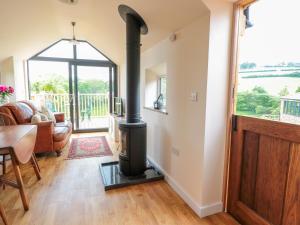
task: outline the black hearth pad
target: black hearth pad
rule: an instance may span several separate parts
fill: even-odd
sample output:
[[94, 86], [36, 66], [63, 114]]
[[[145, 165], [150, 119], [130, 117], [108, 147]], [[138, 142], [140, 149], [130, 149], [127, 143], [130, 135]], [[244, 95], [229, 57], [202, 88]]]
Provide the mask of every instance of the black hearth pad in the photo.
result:
[[147, 166], [152, 168], [147, 170], [146, 170], [144, 174], [142, 176], [136, 177], [127, 177], [120, 174], [119, 165], [118, 161], [114, 161], [116, 162], [103, 163], [99, 166], [102, 177], [102, 179], [104, 186], [105, 191], [117, 188], [125, 187], [126, 186], [144, 183], [160, 180], [164, 178], [163, 174], [153, 167], [154, 166], [150, 164]]

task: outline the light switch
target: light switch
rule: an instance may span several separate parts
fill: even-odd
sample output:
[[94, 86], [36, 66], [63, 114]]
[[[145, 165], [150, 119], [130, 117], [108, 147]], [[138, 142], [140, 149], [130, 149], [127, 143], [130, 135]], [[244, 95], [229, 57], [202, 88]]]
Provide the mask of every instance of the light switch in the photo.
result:
[[190, 100], [194, 102], [197, 102], [198, 100], [198, 93], [196, 92], [192, 92], [190, 96]]

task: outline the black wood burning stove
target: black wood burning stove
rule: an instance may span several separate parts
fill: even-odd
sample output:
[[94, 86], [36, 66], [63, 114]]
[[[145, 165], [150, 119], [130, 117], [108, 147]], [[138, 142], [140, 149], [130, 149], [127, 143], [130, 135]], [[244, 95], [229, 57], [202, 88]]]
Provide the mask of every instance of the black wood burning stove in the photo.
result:
[[148, 30], [147, 26], [143, 19], [132, 9], [124, 5], [119, 5], [119, 12], [126, 24], [126, 63], [127, 67], [126, 76], [126, 95], [127, 102], [126, 107], [126, 121], [123, 121], [118, 125], [121, 133], [121, 152], [119, 156], [120, 169], [124, 176], [135, 176], [142, 175], [146, 169], [146, 123], [141, 121], [140, 110], [140, 45], [141, 47], [140, 38], [141, 34], [147, 34]]
[[141, 43], [140, 38], [141, 34], [148, 34], [148, 28], [145, 22], [141, 16], [131, 8], [125, 5], [120, 5], [118, 9], [120, 15], [126, 24], [126, 63], [127, 67], [126, 76], [126, 120], [120, 122], [119, 127], [121, 135], [121, 151], [119, 155], [119, 162], [103, 163], [100, 167], [104, 185], [106, 190], [118, 187], [161, 179], [163, 179], [163, 175], [152, 166], [147, 163], [146, 148], [147, 124], [141, 120], [140, 111], [140, 49]]
[[146, 155], [146, 123], [142, 122], [138, 123], [130, 124], [126, 122], [121, 122], [119, 125], [121, 136], [121, 152], [119, 155], [119, 159], [120, 169], [123, 175], [128, 176], [136, 176], [143, 175], [146, 169], [146, 160], [147, 162]]

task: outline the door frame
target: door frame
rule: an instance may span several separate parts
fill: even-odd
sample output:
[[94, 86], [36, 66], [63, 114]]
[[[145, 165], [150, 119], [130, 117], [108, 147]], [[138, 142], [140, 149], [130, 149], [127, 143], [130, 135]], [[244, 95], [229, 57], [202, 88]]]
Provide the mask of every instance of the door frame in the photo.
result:
[[[107, 132], [109, 128], [97, 128], [83, 129], [79, 129], [75, 130], [74, 128], [74, 124], [76, 123], [76, 127], [79, 127], [79, 119], [80, 121], [79, 114], [79, 109], [78, 82], [78, 66], [85, 67], [104, 67], [108, 68], [109, 72], [109, 103], [110, 101], [109, 108], [109, 113], [113, 112], [112, 111], [112, 96], [114, 95], [112, 87], [113, 87], [112, 80], [113, 82], [112, 66], [110, 65], [103, 65], [102, 63], [92, 62], [83, 62], [77, 61], [79, 62], [69, 62], [69, 94], [72, 95], [72, 101], [70, 101], [70, 109], [71, 119], [73, 126], [73, 133], [77, 133], [96, 132]], [[75, 103], [73, 99], [74, 99], [75, 98]], [[73, 87], [74, 85], [74, 89], [73, 91]], [[75, 113], [74, 111], [75, 108]]]
[[228, 97], [228, 102], [227, 125], [226, 137], [225, 150], [224, 166], [223, 187], [223, 194], [222, 198], [224, 203], [223, 207], [223, 211], [227, 212], [228, 204], [229, 173], [230, 167], [230, 161], [232, 130], [235, 121], [233, 118], [235, 110], [235, 105], [237, 89], [236, 87], [238, 76], [239, 54], [239, 49], [241, 29], [241, 18], [243, 10], [246, 6], [251, 5], [259, 0], [239, 0], [233, 4], [233, 15], [232, 28], [230, 58], [229, 78]]

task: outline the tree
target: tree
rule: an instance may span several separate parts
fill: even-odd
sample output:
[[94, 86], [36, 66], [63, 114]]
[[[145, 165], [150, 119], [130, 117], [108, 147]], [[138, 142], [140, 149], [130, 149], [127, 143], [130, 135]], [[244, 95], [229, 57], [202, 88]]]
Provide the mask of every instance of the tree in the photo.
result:
[[39, 93], [42, 92], [42, 84], [38, 81], [36, 82], [34, 82], [31, 86], [31, 91], [35, 93]]
[[[36, 81], [31, 84], [31, 91], [34, 93], [38, 94], [42, 92], [57, 94], [58, 93], [69, 93], [69, 82], [64, 76], [55, 74], [55, 75], [48, 76], [50, 75], [40, 76], [40, 79]], [[96, 79], [94, 80], [80, 80], [78, 83], [78, 91], [81, 93], [87, 93], [91, 94], [98, 93], [108, 93], [109, 89], [109, 83], [110, 82]]]
[[260, 115], [268, 114], [277, 115], [279, 114], [280, 104], [280, 100], [279, 98], [275, 96], [269, 95], [265, 89], [261, 87], [256, 87], [249, 91], [239, 92], [237, 98], [237, 111], [244, 112], [248, 114], [251, 113], [251, 114]]
[[108, 81], [98, 80], [83, 80], [78, 83], [78, 89], [80, 93], [108, 93], [109, 89], [109, 85]]
[[260, 94], [266, 94], [267, 92], [264, 88], [259, 86], [255, 86], [252, 91], [257, 93]]
[[300, 93], [300, 86], [296, 89], [296, 93]]
[[279, 96], [285, 96], [289, 95], [289, 91], [286, 85], [279, 93]]
[[240, 69], [252, 69], [256, 68], [257, 65], [255, 64], [257, 63], [245, 62], [240, 65]]
[[40, 92], [55, 93], [68, 93], [68, 80], [64, 78], [64, 76], [56, 74], [49, 74], [47, 75], [41, 76], [43, 75], [37, 76], [39, 79], [32, 83], [31, 86], [31, 91], [37, 94], [42, 93]]

